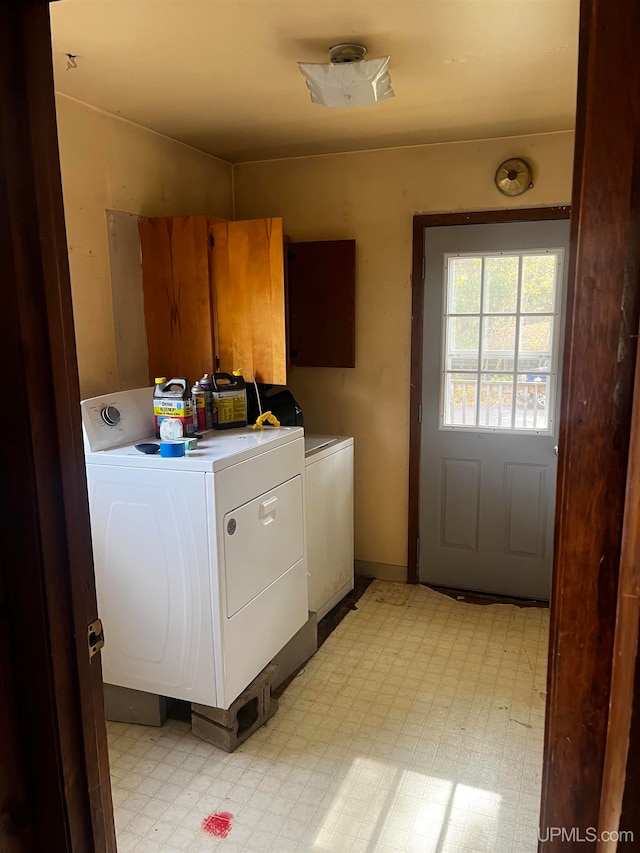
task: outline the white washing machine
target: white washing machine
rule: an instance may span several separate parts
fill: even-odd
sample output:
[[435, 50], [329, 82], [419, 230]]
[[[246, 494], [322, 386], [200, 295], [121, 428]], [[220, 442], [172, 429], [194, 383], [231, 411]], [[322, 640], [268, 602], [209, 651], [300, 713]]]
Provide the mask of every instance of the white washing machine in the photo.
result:
[[304, 516], [304, 441], [301, 427], [208, 431], [193, 452], [177, 459], [142, 454], [133, 445], [153, 440], [152, 387], [84, 400], [82, 410], [98, 605], [106, 637], [102, 657], [105, 683], [226, 709], [308, 619], [307, 567]]
[[305, 481], [306, 531], [309, 580], [309, 609], [317, 613], [317, 620], [321, 619], [354, 588], [354, 441], [352, 437], [313, 435], [305, 435], [306, 460]]

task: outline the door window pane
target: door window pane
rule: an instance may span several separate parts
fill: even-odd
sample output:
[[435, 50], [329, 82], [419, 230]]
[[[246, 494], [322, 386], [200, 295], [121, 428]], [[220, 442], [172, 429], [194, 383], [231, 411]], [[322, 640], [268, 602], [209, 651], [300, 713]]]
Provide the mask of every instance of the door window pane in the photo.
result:
[[449, 314], [478, 314], [480, 309], [482, 259], [477, 257], [451, 257], [449, 261]]
[[514, 313], [517, 308], [519, 257], [514, 256], [485, 257], [484, 290], [484, 301], [483, 310], [487, 313]]
[[557, 256], [553, 254], [523, 256], [522, 262], [522, 284], [521, 307], [522, 313], [551, 313], [554, 309], [554, 303], [557, 263]]
[[479, 416], [478, 425], [486, 427], [503, 428], [510, 429], [512, 424], [513, 374], [482, 374], [481, 378], [480, 395]]
[[552, 341], [553, 321], [552, 316], [521, 316], [520, 321], [520, 327], [518, 353], [518, 370], [534, 372], [548, 371], [550, 366]]
[[549, 375], [518, 374], [517, 378], [516, 387], [515, 428], [523, 430], [548, 430], [549, 413], [547, 404], [550, 381]]
[[478, 370], [479, 330], [479, 318], [471, 316], [449, 318], [448, 335], [447, 369], [461, 371]]
[[445, 399], [444, 422], [447, 425], [476, 426], [477, 373], [447, 373], [445, 379], [444, 395]]
[[516, 317], [512, 316], [491, 316], [483, 318], [482, 337], [482, 370], [514, 370]]
[[494, 430], [548, 432], [553, 419], [552, 405], [557, 356], [557, 331], [554, 312], [562, 250], [549, 250], [545, 252], [450, 256], [447, 260], [444, 358], [441, 409], [442, 427]]

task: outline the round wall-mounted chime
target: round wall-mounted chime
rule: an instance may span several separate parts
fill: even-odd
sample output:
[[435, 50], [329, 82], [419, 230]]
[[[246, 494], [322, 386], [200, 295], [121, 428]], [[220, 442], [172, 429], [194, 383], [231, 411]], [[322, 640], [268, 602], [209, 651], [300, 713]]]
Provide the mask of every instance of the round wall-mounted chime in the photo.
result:
[[531, 166], [526, 160], [519, 158], [512, 158], [502, 162], [496, 171], [494, 178], [494, 182], [498, 190], [505, 195], [510, 196], [516, 196], [521, 194], [533, 187]]

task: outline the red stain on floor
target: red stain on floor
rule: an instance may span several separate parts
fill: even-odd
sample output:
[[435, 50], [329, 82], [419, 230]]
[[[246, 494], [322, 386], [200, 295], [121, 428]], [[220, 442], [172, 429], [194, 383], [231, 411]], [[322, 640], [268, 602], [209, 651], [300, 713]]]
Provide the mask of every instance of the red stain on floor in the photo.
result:
[[233, 815], [227, 812], [218, 812], [207, 817], [203, 820], [202, 829], [209, 834], [219, 838], [226, 838], [232, 827]]

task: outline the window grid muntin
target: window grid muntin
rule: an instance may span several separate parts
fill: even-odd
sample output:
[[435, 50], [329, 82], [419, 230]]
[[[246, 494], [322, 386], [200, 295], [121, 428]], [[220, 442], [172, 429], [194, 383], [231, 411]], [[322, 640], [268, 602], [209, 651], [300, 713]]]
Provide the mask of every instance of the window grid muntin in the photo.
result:
[[522, 279], [522, 256], [518, 255], [518, 281], [517, 286], [516, 309], [514, 350], [512, 390], [511, 413], [510, 429], [515, 429], [515, 423], [516, 419], [515, 415], [517, 387], [519, 346], [520, 338], [520, 318]]
[[[444, 253], [443, 275], [445, 312], [443, 316], [443, 330], [441, 338], [441, 368], [439, 428], [452, 431], [472, 431], [506, 433], [524, 435], [552, 434], [555, 417], [556, 397], [556, 381], [560, 331], [559, 314], [564, 248], [553, 248], [480, 252], [460, 252]], [[483, 321], [486, 317], [514, 317], [516, 327], [512, 371], [503, 371], [503, 374], [512, 374], [512, 394], [509, 428], [480, 425], [480, 409], [483, 375], [497, 374], [497, 370], [482, 370], [483, 334]], [[474, 371], [465, 369], [464, 374], [475, 374], [475, 380], [468, 380], [469, 385], [475, 382], [475, 425], [445, 423], [447, 401], [446, 396], [448, 376], [462, 371], [448, 367], [448, 320], [457, 317], [479, 318], [478, 368]], [[534, 424], [538, 420], [536, 401], [534, 397], [533, 417], [534, 427], [527, 427], [527, 396], [523, 408], [523, 426], [517, 426], [516, 396], [518, 385], [528, 386], [533, 386], [534, 394], [538, 393], [533, 382], [518, 382], [518, 374], [526, 374], [524, 369], [519, 369], [520, 320], [524, 318], [550, 318], [552, 327], [551, 334], [550, 365], [546, 375], [546, 428], [539, 429]], [[518, 257], [518, 272], [516, 312], [484, 312], [485, 258], [500, 257]], [[553, 312], [521, 312], [523, 279], [523, 258], [551, 255], [555, 258], [553, 289]], [[448, 312], [454, 300], [450, 279], [450, 260], [456, 258], [477, 258], [481, 260], [480, 292], [480, 312]], [[466, 420], [466, 404], [461, 410]], [[467, 380], [465, 380], [465, 399]]]
[[[484, 313], [485, 275], [486, 264], [484, 255], [482, 256], [481, 263], [480, 291], [479, 334], [478, 357], [478, 367], [476, 384], [475, 417], [475, 426], [479, 424], [480, 401], [481, 397], [480, 372], [482, 368], [483, 341], [484, 335], [483, 327]], [[447, 284], [448, 282], [448, 274], [447, 276]]]

